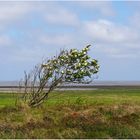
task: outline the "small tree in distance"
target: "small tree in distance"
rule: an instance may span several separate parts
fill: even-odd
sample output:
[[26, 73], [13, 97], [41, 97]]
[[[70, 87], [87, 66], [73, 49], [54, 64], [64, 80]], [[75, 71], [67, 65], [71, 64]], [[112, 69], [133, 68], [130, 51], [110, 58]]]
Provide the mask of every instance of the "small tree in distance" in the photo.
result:
[[[71, 49], [70, 51], [66, 50], [62, 50], [58, 56], [53, 56], [55, 57], [50, 59], [46, 61], [45, 61], [41, 64], [37, 65], [28, 75], [25, 71], [24, 86], [24, 90], [23, 99], [29, 106], [34, 107], [38, 106], [44, 102], [44, 100], [48, 98], [49, 93], [55, 89], [58, 86], [64, 83], [83, 83], [87, 84], [91, 82], [92, 80], [92, 75], [96, 74], [98, 72], [99, 68], [98, 61], [94, 59], [92, 59], [88, 56], [88, 52], [90, 47], [90, 44], [80, 51], [76, 49]], [[46, 88], [47, 86], [47, 90], [46, 92]]]

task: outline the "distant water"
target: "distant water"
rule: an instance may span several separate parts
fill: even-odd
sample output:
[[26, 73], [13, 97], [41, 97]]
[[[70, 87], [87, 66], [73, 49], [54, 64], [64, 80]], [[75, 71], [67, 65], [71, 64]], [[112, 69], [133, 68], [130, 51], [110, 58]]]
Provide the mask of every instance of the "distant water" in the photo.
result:
[[[90, 86], [95, 85], [140, 85], [140, 81], [93, 81], [92, 83], [88, 84], [89, 86], [92, 85]], [[18, 86], [19, 85], [19, 81], [0, 81], [0, 86]], [[69, 86], [74, 85], [78, 85], [76, 84], [64, 84], [67, 85], [71, 85]], [[82, 84], [77, 84], [80, 85], [84, 85]]]
[[18, 86], [19, 85], [19, 81], [0, 81], [0, 86]]

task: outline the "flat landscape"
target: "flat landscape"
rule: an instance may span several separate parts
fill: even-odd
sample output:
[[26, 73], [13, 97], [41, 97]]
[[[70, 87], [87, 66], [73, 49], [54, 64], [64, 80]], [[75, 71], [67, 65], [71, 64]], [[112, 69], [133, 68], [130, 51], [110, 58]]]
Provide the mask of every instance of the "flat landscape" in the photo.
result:
[[14, 93], [0, 93], [0, 138], [33, 138], [31, 139], [38, 138], [140, 138], [140, 89], [107, 89], [103, 90], [90, 90], [86, 91], [82, 90], [74, 91], [55, 91], [51, 93], [47, 101], [41, 106], [37, 108], [31, 108], [26, 105], [20, 101]]

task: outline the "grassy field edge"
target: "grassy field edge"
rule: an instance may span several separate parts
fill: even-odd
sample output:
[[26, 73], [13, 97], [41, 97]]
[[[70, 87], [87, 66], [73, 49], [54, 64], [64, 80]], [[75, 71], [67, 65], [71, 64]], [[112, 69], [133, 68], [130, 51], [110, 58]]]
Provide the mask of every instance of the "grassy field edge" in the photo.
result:
[[20, 138], [46, 138], [81, 138], [140, 138], [140, 90], [134, 90], [120, 89], [118, 90], [105, 90], [83, 91], [56, 91], [51, 94], [49, 99], [41, 106], [37, 108], [29, 108], [26, 104], [21, 104], [15, 107], [15, 102], [16, 98], [14, 94], [10, 94], [0, 93], [0, 138], [13, 138], [11, 139]]

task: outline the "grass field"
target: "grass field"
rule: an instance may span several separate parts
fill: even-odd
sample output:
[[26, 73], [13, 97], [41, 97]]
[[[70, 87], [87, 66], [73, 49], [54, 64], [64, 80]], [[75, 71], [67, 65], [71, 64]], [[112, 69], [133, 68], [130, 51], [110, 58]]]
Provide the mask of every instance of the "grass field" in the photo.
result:
[[140, 89], [133, 90], [121, 89], [109, 90], [105, 90], [73, 91], [56, 91], [52, 93], [47, 101], [41, 106], [37, 108], [29, 108], [27, 105], [23, 104], [16, 106], [15, 105], [16, 96], [14, 94], [2, 93], [0, 95], [0, 138], [36, 138], [140, 138]]

